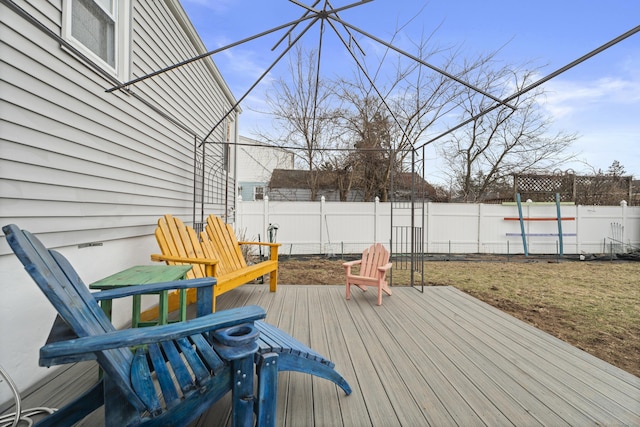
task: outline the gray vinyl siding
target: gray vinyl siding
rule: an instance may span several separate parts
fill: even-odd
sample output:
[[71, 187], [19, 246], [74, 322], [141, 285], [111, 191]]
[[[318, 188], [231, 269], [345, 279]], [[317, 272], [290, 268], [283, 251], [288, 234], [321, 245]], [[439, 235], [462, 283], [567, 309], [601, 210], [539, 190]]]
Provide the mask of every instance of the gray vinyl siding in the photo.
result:
[[[137, 84], [135, 90], [164, 109], [170, 114], [197, 131], [200, 137], [204, 137], [232, 105], [212, 79], [210, 68], [206, 64], [206, 60], [201, 60], [167, 72]], [[134, 55], [133, 70], [135, 77], [143, 75], [193, 57], [201, 53], [195, 50], [187, 36], [170, 25], [170, 10], [163, 1], [136, 3], [134, 18]], [[220, 140], [224, 134], [224, 127], [219, 127], [213, 135], [213, 139]], [[152, 25], [154, 20], [167, 24], [162, 29]], [[184, 81], [189, 81], [188, 86]]]
[[[213, 79], [219, 73], [210, 60], [200, 60], [151, 78], [137, 84], [135, 90], [155, 105], [177, 118], [191, 129], [195, 129], [198, 137], [203, 138], [233, 105]], [[133, 36], [134, 50], [133, 74], [137, 77], [199, 55], [205, 50], [197, 51], [194, 47], [194, 41], [189, 38], [187, 34], [170, 25], [169, 19], [173, 17], [168, 2], [141, 2], [136, 4], [134, 16]], [[217, 191], [206, 190], [207, 194], [220, 192], [227, 185], [224, 174], [206, 172], [208, 179], [207, 185], [215, 187]], [[208, 157], [215, 165], [220, 165], [223, 151], [219, 144], [207, 144]], [[212, 141], [220, 141], [226, 138], [226, 126], [222, 122], [207, 140]], [[234, 204], [233, 191], [228, 195], [229, 203]], [[232, 170], [228, 187], [234, 187]], [[153, 21], [165, 23], [162, 27], [152, 25]], [[185, 86], [185, 81], [191, 82]]]
[[[46, 235], [45, 243], [51, 246], [63, 246], [95, 241], [112, 240], [152, 235], [158, 216], [170, 212], [190, 222], [193, 202], [193, 138], [203, 138], [234, 102], [213, 75], [216, 67], [200, 61], [133, 86], [134, 97], [123, 92], [105, 93], [114, 84], [37, 28], [0, 3], [0, 95], [0, 224], [13, 222], [33, 232]], [[136, 77], [201, 53], [179, 24], [167, 4], [172, 1], [132, 0], [132, 74]], [[35, 0], [29, 1], [13, 1], [54, 33], [61, 34], [61, 2]], [[10, 253], [3, 237], [0, 241], [0, 254]], [[221, 139], [225, 129], [221, 127], [211, 138]], [[224, 186], [224, 182], [218, 181], [212, 185]]]

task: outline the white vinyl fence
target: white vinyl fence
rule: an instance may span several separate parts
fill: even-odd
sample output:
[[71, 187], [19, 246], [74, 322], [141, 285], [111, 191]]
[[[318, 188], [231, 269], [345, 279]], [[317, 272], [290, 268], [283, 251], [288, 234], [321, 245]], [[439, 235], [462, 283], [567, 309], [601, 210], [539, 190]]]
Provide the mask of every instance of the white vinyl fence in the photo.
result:
[[[390, 203], [370, 202], [296, 202], [270, 201], [266, 197], [264, 201], [238, 201], [235, 228], [240, 238], [247, 240], [276, 241], [282, 244], [280, 251], [282, 255], [324, 254], [333, 255], [358, 253], [374, 242], [381, 242], [388, 246], [393, 236], [394, 248], [398, 240], [407, 239], [403, 230], [410, 230], [412, 214], [408, 204], [392, 210]], [[423, 236], [423, 252], [430, 254], [524, 254], [524, 247], [517, 205], [428, 203], [414, 211], [414, 226], [421, 229]], [[562, 253], [567, 254], [603, 254], [637, 251], [640, 247], [640, 207], [629, 207], [622, 202], [620, 206], [579, 206], [568, 204], [561, 204]], [[522, 203], [522, 217], [531, 219], [523, 222], [529, 254], [557, 254], [561, 253], [556, 204]]]

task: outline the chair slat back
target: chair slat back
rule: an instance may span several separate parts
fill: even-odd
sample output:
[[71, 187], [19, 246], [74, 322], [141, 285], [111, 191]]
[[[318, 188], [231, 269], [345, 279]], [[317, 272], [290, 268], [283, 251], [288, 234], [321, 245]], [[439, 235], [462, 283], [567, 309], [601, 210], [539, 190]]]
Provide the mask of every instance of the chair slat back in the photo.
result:
[[205, 259], [218, 260], [219, 262], [216, 268], [217, 268], [217, 275], [225, 274], [227, 272], [220, 263], [221, 257], [216, 247], [209, 237], [205, 230], [200, 233], [200, 240], [204, 254]]
[[386, 248], [381, 243], [377, 243], [369, 248], [365, 249], [363, 253], [360, 274], [361, 276], [370, 277], [376, 277], [378, 268], [383, 266], [388, 263], [390, 255]]
[[[183, 222], [178, 218], [168, 214], [160, 218], [155, 233], [156, 239], [163, 255], [167, 255], [194, 258], [206, 258], [198, 238], [197, 234], [193, 228], [185, 226]], [[192, 269], [187, 274], [188, 279], [206, 277], [206, 273], [205, 266], [201, 264], [192, 264]], [[168, 261], [167, 265], [180, 265], [185, 264], [178, 262]]]
[[[3, 231], [11, 248], [22, 263], [26, 270], [65, 321], [79, 337], [102, 335], [115, 329], [90, 292], [66, 258], [57, 251], [49, 250], [34, 236], [26, 230], [21, 230], [15, 224], [4, 226]], [[101, 367], [113, 377], [118, 378], [117, 382], [122, 384], [130, 389], [129, 368], [133, 356], [128, 347], [100, 352], [97, 356]]]
[[243, 268], [247, 266], [234, 231], [231, 225], [225, 223], [220, 217], [213, 215], [209, 215], [207, 219], [207, 225], [205, 229], [209, 239], [214, 245], [220, 257], [220, 264], [219, 266], [221, 274], [229, 273]]

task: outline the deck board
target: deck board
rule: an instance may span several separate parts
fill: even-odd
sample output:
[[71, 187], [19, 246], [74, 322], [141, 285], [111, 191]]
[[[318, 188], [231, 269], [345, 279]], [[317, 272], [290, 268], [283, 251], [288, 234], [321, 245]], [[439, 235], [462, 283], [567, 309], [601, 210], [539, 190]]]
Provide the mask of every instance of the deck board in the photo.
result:
[[[527, 390], [535, 389], [537, 396], [546, 397], [547, 404], [552, 406], [569, 405], [577, 409], [581, 417], [568, 420], [572, 425], [596, 422], [602, 411], [608, 411], [612, 420], [616, 420], [615, 413], [622, 413], [619, 401], [626, 401], [627, 405], [632, 404], [627, 395], [612, 387], [608, 376], [594, 375], [593, 370], [598, 370], [601, 363], [590, 363], [582, 358], [586, 354], [563, 342], [549, 337], [540, 337], [537, 333], [525, 334], [521, 331], [508, 332], [508, 329], [513, 329], [513, 325], [503, 324], [504, 329], [494, 330], [492, 336], [484, 335], [491, 348], [508, 348], [509, 344], [517, 346], [513, 352], [507, 354], [500, 364], [505, 373], [510, 373], [516, 379], [521, 378], [524, 372], [530, 379], [527, 383]], [[595, 402], [585, 396], [597, 393], [605, 397]], [[632, 420], [618, 419], [617, 424], [629, 424]], [[536, 331], [525, 324], [520, 324], [523, 330]], [[545, 366], [544, 370], [540, 371], [540, 366]], [[624, 384], [616, 383], [624, 388]], [[513, 371], [512, 366], [518, 368]], [[639, 400], [635, 399], [636, 406]], [[632, 390], [627, 388], [627, 393]], [[478, 330], [479, 335], [483, 332]]]
[[[317, 312], [322, 314], [322, 319], [328, 327], [325, 327], [329, 348], [327, 355], [335, 364], [338, 370], [349, 382], [353, 390], [353, 394], [360, 393], [361, 386], [358, 381], [352, 362], [352, 358], [349, 352], [349, 340], [344, 333], [344, 321], [340, 321], [341, 315], [336, 306], [342, 307], [341, 303], [335, 304], [332, 297], [328, 298], [326, 291], [322, 286], [312, 290], [316, 296], [317, 306]], [[337, 407], [340, 411], [341, 425], [357, 425], [368, 418], [367, 402], [362, 399], [358, 399], [354, 402], [344, 398], [344, 392], [331, 384], [328, 386], [336, 392], [330, 398], [339, 404], [330, 409], [334, 413]]]
[[[394, 296], [384, 296], [382, 306], [377, 306], [375, 293], [355, 290], [350, 301], [345, 300], [343, 286], [279, 286], [277, 293], [270, 293], [267, 285], [245, 285], [218, 298], [218, 309], [250, 304], [260, 305], [268, 311], [267, 320], [331, 359], [353, 388], [353, 395], [347, 396], [331, 382], [299, 373], [281, 373], [279, 377], [277, 425], [298, 426], [400, 426], [426, 425], [439, 426], [513, 425], [524, 426], [601, 425], [640, 425], [640, 378], [625, 372], [451, 287], [428, 287], [423, 294], [412, 288], [393, 287]], [[95, 366], [84, 364], [63, 372], [23, 396], [23, 407], [57, 405], [81, 387], [86, 387], [97, 374]], [[192, 426], [230, 426], [229, 398], [225, 398], [214, 406]], [[99, 413], [84, 420], [80, 425], [102, 425]]]
[[[428, 359], [432, 364], [431, 370], [438, 370], [442, 379], [438, 385], [440, 389], [436, 389], [436, 394], [453, 394], [450, 399], [456, 401], [463, 413], [455, 415], [464, 423], [467, 418], [466, 411], [470, 408], [482, 422], [491, 425], [504, 425], [509, 422], [509, 418], [513, 419], [515, 424], [522, 425], [522, 418], [511, 399], [493, 388], [489, 376], [480, 369], [472, 368], [469, 359], [483, 350], [479, 347], [470, 347], [465, 342], [463, 350], [459, 348], [458, 341], [450, 322], [434, 310], [419, 310], [419, 306], [414, 305], [411, 311], [405, 310], [400, 316], [400, 324], [410, 324], [412, 329], [406, 332], [398, 344], [405, 341], [416, 347], [425, 342], [429, 347], [423, 347], [423, 352], [416, 362], [421, 365], [421, 360]], [[402, 333], [402, 327], [396, 327], [389, 333], [395, 337]], [[423, 371], [424, 381], [430, 382], [428, 371]], [[504, 414], [500, 408], [506, 408], [511, 414]], [[418, 317], [409, 313], [422, 314]], [[483, 389], [477, 386], [483, 384]]]
[[[404, 388], [397, 383], [397, 387], [391, 388], [385, 387], [385, 377], [389, 372], [386, 354], [370, 331], [372, 326], [379, 330], [380, 326], [375, 317], [365, 315], [362, 311], [361, 303], [352, 297], [350, 306], [336, 302], [337, 313], [336, 318], [340, 323], [342, 332], [346, 338], [347, 349], [350, 356], [350, 362], [359, 383], [359, 394], [367, 405], [367, 409], [372, 425], [391, 425], [391, 421], [396, 421], [397, 417], [393, 404], [393, 395], [403, 392]], [[351, 378], [344, 374], [347, 381], [352, 382]], [[336, 370], [341, 371], [341, 365], [336, 365]]]
[[[312, 401], [313, 412], [315, 423], [319, 425], [338, 425], [342, 423], [342, 419], [340, 411], [333, 410], [339, 407], [339, 399], [338, 392], [342, 393], [330, 382], [319, 378], [311, 377], [313, 385], [313, 393], [319, 393], [327, 398]], [[332, 353], [327, 328], [325, 328], [325, 313], [320, 310], [314, 310], [319, 306], [313, 303], [318, 300], [321, 296], [316, 288], [314, 291], [306, 293], [309, 306], [309, 327], [310, 347], [329, 358], [331, 361]]]

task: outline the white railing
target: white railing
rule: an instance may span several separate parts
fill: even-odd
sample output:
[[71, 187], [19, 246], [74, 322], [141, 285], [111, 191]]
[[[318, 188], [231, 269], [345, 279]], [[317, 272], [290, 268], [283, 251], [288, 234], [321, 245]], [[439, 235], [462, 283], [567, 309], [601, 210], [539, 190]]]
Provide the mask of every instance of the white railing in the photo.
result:
[[[372, 202], [271, 202], [266, 197], [264, 201], [238, 201], [236, 215], [236, 231], [247, 239], [273, 240], [282, 243], [281, 254], [354, 254], [374, 242], [391, 243], [392, 227], [408, 227], [411, 223], [410, 209], [392, 209], [390, 203]], [[423, 210], [418, 208], [414, 226], [423, 227], [424, 253], [445, 253], [522, 254], [524, 249], [518, 211], [516, 204], [502, 205], [480, 204], [426, 203]], [[640, 207], [629, 207], [623, 202], [620, 206], [585, 206], [561, 204], [562, 250], [564, 254], [593, 254], [637, 250], [640, 246]], [[561, 250], [558, 235], [557, 208], [555, 204], [522, 203], [523, 218], [553, 218], [554, 220], [523, 221], [529, 254], [558, 254]]]

